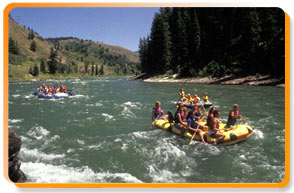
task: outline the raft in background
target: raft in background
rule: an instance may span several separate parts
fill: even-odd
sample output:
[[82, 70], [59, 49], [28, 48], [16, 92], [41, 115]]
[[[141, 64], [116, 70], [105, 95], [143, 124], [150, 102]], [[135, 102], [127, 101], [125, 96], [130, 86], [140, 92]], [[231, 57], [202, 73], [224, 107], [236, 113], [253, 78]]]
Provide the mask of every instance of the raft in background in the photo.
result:
[[[216, 138], [210, 137], [209, 133], [204, 131], [203, 132], [203, 136], [205, 141], [210, 144], [215, 144], [224, 146], [229, 145], [235, 144], [246, 140], [247, 139], [253, 134], [253, 129], [251, 126], [242, 124], [243, 125], [237, 125], [227, 129], [222, 132], [223, 133], [225, 137], [223, 139], [219, 140]], [[181, 135], [181, 130], [175, 127], [173, 123], [169, 123], [168, 120], [158, 119], [160, 120], [156, 120], [154, 124], [157, 128], [165, 130], [174, 133], [178, 135]], [[193, 131], [192, 134], [186, 129], [186, 130], [183, 136], [187, 138], [191, 139], [193, 135]], [[200, 135], [196, 135], [193, 140], [200, 141], [201, 141]], [[220, 124], [220, 129], [224, 128], [226, 124]], [[204, 125], [207, 123], [202, 121], [200, 125]]]
[[190, 104], [192, 103], [184, 103], [180, 101], [179, 101], [176, 103], [177, 105], [184, 104], [184, 106], [188, 108], [192, 108], [196, 105], [199, 107], [202, 107], [203, 104], [204, 108], [208, 108], [212, 106], [213, 104], [211, 102], [201, 103], [203, 102], [196, 104], [192, 104], [194, 103]]
[[39, 93], [37, 89], [33, 94], [36, 96], [38, 96], [38, 98], [50, 99], [54, 99], [67, 98], [72, 95], [71, 92], [62, 93], [50, 94]]

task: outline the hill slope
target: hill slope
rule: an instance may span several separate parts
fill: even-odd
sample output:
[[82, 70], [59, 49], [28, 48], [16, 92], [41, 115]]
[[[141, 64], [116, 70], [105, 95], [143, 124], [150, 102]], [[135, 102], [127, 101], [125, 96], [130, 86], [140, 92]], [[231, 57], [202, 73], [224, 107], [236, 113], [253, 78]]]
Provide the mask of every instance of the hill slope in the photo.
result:
[[[9, 21], [9, 81], [18, 81], [36, 79], [61, 78], [82, 77], [107, 76], [121, 76], [137, 74], [140, 70], [138, 53], [133, 52], [119, 46], [110, 45], [100, 42], [96, 42], [89, 40], [84, 40], [71, 37], [67, 37], [51, 38], [45, 39], [40, 35], [31, 29], [21, 25], [15, 21], [10, 16]], [[51, 51], [56, 52], [56, 63], [57, 69], [55, 73], [49, 73], [48, 63]], [[44, 61], [46, 70], [43, 72], [40, 71], [40, 64], [42, 60]], [[37, 76], [32, 71], [35, 65], [39, 72]], [[32, 48], [33, 41], [37, 48]], [[33, 38], [29, 36], [33, 33]], [[32, 76], [33, 73], [36, 76]]]

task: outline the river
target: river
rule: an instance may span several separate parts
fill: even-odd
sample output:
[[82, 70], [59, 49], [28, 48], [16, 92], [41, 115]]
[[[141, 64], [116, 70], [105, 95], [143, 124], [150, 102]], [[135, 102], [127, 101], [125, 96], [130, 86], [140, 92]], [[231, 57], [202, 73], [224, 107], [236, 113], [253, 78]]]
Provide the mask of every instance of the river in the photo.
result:
[[[277, 183], [283, 180], [285, 173], [285, 93], [284, 88], [265, 86], [208, 85], [204, 84], [177, 83], [151, 83], [136, 81], [129, 81], [124, 78], [99, 78], [97, 79], [82, 79], [43, 81], [47, 85], [62, 84], [73, 90], [74, 95], [69, 98], [52, 100], [38, 98], [32, 94], [41, 82], [29, 82], [9, 83], [9, 126], [21, 137], [23, 142], [20, 157], [22, 163], [21, 168], [28, 177], [28, 182], [45, 183], [163, 183], [171, 182], [176, 183]], [[238, 103], [240, 107], [240, 112], [254, 129], [254, 133], [249, 139], [242, 143], [229, 146], [219, 146], [205, 145], [197, 141], [189, 146], [189, 140], [155, 128], [151, 126], [151, 110], [157, 100], [161, 101], [163, 110], [175, 112], [175, 103], [178, 98], [178, 92], [181, 87], [188, 93], [201, 95], [207, 91], [210, 99], [221, 112], [221, 120], [225, 123], [229, 111], [234, 103]]]

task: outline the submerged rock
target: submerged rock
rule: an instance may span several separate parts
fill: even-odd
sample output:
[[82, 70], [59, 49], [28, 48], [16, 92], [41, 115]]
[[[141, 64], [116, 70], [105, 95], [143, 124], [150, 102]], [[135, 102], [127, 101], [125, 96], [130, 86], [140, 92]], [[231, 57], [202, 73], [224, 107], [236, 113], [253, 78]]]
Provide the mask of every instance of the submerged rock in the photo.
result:
[[16, 182], [23, 182], [27, 179], [24, 173], [20, 170], [21, 163], [18, 157], [19, 151], [20, 153], [21, 145], [22, 145], [21, 138], [17, 136], [15, 132], [11, 129], [9, 127], [9, 177], [11, 181]]

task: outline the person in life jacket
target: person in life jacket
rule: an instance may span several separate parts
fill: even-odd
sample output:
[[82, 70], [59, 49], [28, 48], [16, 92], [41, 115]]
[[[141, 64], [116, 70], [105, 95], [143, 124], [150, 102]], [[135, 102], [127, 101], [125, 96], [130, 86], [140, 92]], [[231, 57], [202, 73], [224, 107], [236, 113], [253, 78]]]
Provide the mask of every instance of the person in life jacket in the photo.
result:
[[237, 119], [241, 119], [242, 117], [239, 113], [239, 106], [238, 104], [234, 104], [233, 107], [233, 108], [229, 113], [227, 123], [225, 127], [228, 128], [232, 127], [232, 126], [236, 125]]
[[181, 102], [182, 101], [185, 99], [185, 93], [183, 88], [181, 88], [179, 94]]
[[64, 93], [68, 92], [67, 91], [67, 89], [65, 85], [62, 85]]
[[197, 105], [194, 105], [192, 109], [193, 113], [194, 111], [195, 116], [199, 117], [199, 118], [202, 122], [202, 118], [205, 116], [207, 115], [205, 114], [203, 114], [200, 109]]
[[205, 92], [203, 98], [204, 103], [209, 102], [208, 94], [209, 93]]
[[219, 126], [221, 123], [221, 121], [219, 121], [220, 112], [219, 110], [215, 110], [213, 113], [213, 117], [212, 117], [210, 122], [208, 126], [209, 128], [209, 133], [211, 137], [216, 138], [219, 140], [223, 139], [225, 137], [220, 131], [224, 129], [220, 129]]
[[193, 99], [190, 93], [188, 93], [187, 96], [187, 101], [190, 103], [194, 102], [193, 101]]
[[175, 117], [175, 127], [181, 130], [181, 135], [183, 136], [185, 132], [185, 130], [187, 126], [186, 120], [187, 114], [186, 109], [183, 104], [180, 104], [178, 107], [174, 117]]
[[195, 116], [195, 112], [194, 111], [190, 111], [188, 114], [187, 119], [188, 132], [193, 135], [195, 131], [199, 136], [200, 136], [201, 140], [204, 144], [207, 144], [204, 139], [202, 130], [207, 130], [207, 126], [202, 127], [204, 126], [199, 125], [199, 122], [197, 121], [200, 121], [199, 117]]
[[200, 103], [200, 99], [196, 93], [193, 98], [193, 103], [196, 104]]
[[163, 118], [164, 114], [164, 113], [161, 108], [161, 102], [159, 101], [158, 100], [155, 104], [155, 106], [152, 111], [152, 125], [154, 125], [155, 120], [160, 119], [158, 118]]

